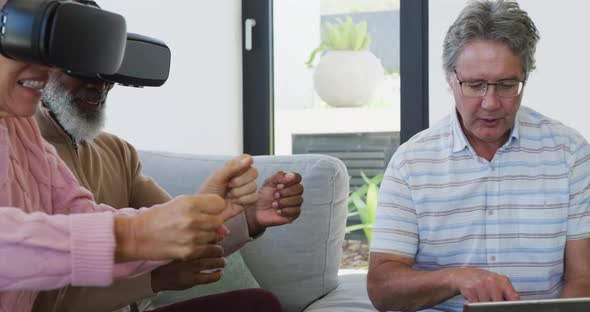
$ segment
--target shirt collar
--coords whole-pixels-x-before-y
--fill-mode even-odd
[[[459,152],[469,147],[468,142],[458,119],[458,113],[454,107],[450,115],[451,121],[451,128],[453,135],[453,153]],[[520,128],[519,124],[520,114],[521,114],[519,109],[515,117],[514,125],[511,131],[510,137],[508,141],[504,146],[508,146],[511,144],[516,143],[520,136]]]
[[[468,142],[462,130],[460,123],[458,119],[458,113],[454,107],[450,115],[451,121],[451,130],[453,134],[453,150],[452,148],[453,153],[459,152],[463,150],[468,147]]]

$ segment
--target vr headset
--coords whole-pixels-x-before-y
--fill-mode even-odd
[[[169,48],[160,40],[126,32],[126,24],[123,16],[100,9],[94,1],[81,0],[80,3],[61,0],[9,0],[0,11],[0,54],[12,59],[61,68],[69,74],[90,80],[95,79],[112,83],[134,86],[160,86],[168,79],[171,57]]]
[[[8,0],[0,12],[0,54],[12,59],[33,63],[63,68],[68,71],[77,72],[102,73],[109,75],[117,73],[121,66],[127,41],[126,25],[125,20],[122,16],[90,6],[68,1],[58,0]]]
[[[132,33],[127,34],[126,46],[123,60],[121,65],[117,72],[113,74],[102,73],[98,72],[83,72],[67,71],[68,74],[88,81],[115,83],[126,86],[141,87],[157,87],[163,85],[169,77],[171,58],[171,53],[169,48],[163,41],[153,38]]]
[[[122,64],[117,72],[112,74],[96,72],[84,73],[68,71],[68,74],[88,81],[93,81],[115,83],[126,86],[141,87],[150,86],[155,87],[163,85],[168,78],[169,74],[171,58],[170,48],[162,41],[157,39],[128,32],[127,37],[125,52]],[[80,3],[98,8],[101,8],[94,0],[78,0]]]

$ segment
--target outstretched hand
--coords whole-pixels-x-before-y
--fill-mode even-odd
[[[265,180],[258,193],[258,200],[255,205],[249,205],[246,209],[246,216],[250,235],[254,236],[265,230],[267,227],[287,224],[291,223],[300,215],[303,198],[304,187],[301,183],[301,175],[297,173],[288,173],[279,171]]]

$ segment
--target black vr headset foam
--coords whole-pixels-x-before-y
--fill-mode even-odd
[[[171,52],[167,45],[162,41],[154,38],[132,33],[128,33],[123,61],[118,71],[112,75],[88,72],[84,73],[68,71],[68,74],[88,81],[116,83],[127,86],[142,87],[157,87],[163,85],[169,77],[171,58]]]
[[[132,33],[127,33],[127,41],[124,58],[121,66],[116,74],[112,75],[100,75],[100,77],[108,81],[125,85],[134,86],[160,86],[164,84],[168,78],[170,69],[171,57],[171,53],[169,48],[164,42],[157,39],[144,36]]]
[[[0,53],[9,58],[38,64],[58,67],[75,72],[96,72],[108,74],[115,74],[119,69],[123,60],[126,43],[126,25],[125,20],[122,16],[90,6],[67,1],[53,0],[8,0],[0,12]]]

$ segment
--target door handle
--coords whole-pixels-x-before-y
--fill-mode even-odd
[[[256,20],[251,18],[245,20],[245,50],[247,51],[251,51],[252,49],[252,33],[253,27],[257,26],[256,25]]]

